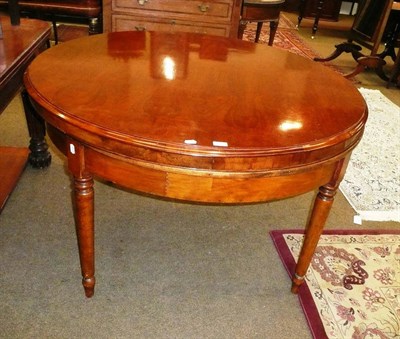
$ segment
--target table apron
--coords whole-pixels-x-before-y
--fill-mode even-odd
[[[228,176],[215,176],[213,172],[206,173],[202,171],[191,171],[187,173],[172,171],[167,167],[160,167],[156,168],[144,167],[134,163],[125,162],[89,148],[85,150],[85,165],[88,172],[121,186],[158,196],[190,201],[213,203],[237,203],[270,201],[290,197],[308,192],[329,182],[336,168],[336,163],[329,163],[306,172],[270,176],[266,173],[262,175],[251,175],[245,176],[239,173]]]
[[[333,158],[328,161],[314,165],[308,165],[295,169],[252,172],[230,172],[207,170],[200,170],[193,168],[187,168],[148,163],[141,160],[127,158],[86,146],[70,138],[68,144],[73,150],[73,154],[68,149],[68,167],[75,178],[91,176],[101,178],[123,187],[145,193],[163,197],[196,202],[215,203],[245,203],[269,201],[291,197],[311,191],[330,182],[336,170],[338,163],[344,158],[349,157],[350,153]]]
[[[118,158],[137,163],[142,162],[141,166],[171,168],[175,171],[183,171],[187,173],[192,170],[198,174],[202,172],[211,173],[215,176],[229,176],[231,173],[236,176],[250,176],[282,174],[289,174],[300,171],[307,171],[314,166],[319,166],[327,162],[334,162],[343,157],[354,149],[360,141],[364,131],[363,125],[360,124],[343,134],[340,140],[333,142],[328,140],[324,143],[312,145],[299,146],[295,148],[269,149],[238,150],[220,149],[206,150],[194,148],[190,149],[184,146],[180,148],[174,145],[150,144],[141,143],[139,139],[125,140],[119,137],[104,135],[85,130],[56,118],[43,109],[33,101],[34,106],[47,122],[47,130],[50,137],[58,148],[66,155],[68,150],[67,137],[89,148],[93,148],[110,156],[114,155]]]

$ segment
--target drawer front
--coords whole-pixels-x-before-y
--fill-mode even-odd
[[[114,14],[112,17],[112,31],[123,31],[142,30],[153,31],[176,32],[183,32],[198,33],[229,37],[230,26],[225,25],[210,24],[204,23],[200,24],[182,20],[174,20],[162,18],[147,18]]]
[[[114,0],[112,10],[116,12],[133,13],[140,15],[163,17],[170,17],[193,20],[201,21],[205,22],[210,21],[226,21],[224,22],[231,21],[233,1],[225,0],[216,1],[180,0]]]

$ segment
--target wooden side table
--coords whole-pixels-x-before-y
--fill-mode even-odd
[[[134,32],[129,31],[104,34],[73,40],[49,49],[34,60],[25,74],[25,85],[37,111],[47,122],[49,135],[56,145],[67,157],[68,168],[73,178],[73,194],[83,282],[87,298],[94,294],[94,176],[127,188],[165,198],[208,203],[244,203],[269,201],[291,197],[319,188],[306,229],[306,235],[293,280],[292,291],[296,293],[303,280],[353,149],[361,139],[368,113],[364,99],[354,85],[336,72],[320,64],[286,51],[237,39],[188,33]],[[325,91],[314,91],[323,84],[330,84]]]
[[[40,167],[45,167],[50,164],[51,158],[47,145],[44,140],[45,129],[43,121],[33,110],[23,86],[22,80],[24,71],[33,59],[42,51],[47,48],[48,40],[50,36],[50,27],[47,23],[37,20],[25,19],[21,19],[19,25],[11,25],[9,16],[0,16],[3,36],[0,40],[0,115],[21,89],[22,91],[22,97],[30,135],[31,139],[30,144],[30,154],[27,148],[0,147],[0,212],[24,168],[28,159],[28,153],[30,162],[33,166]]]

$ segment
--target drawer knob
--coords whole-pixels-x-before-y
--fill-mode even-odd
[[[204,13],[208,11],[209,9],[209,5],[207,5],[203,3],[204,4],[199,5],[198,7],[200,11]]]
[[[144,31],[147,29],[143,26],[139,25],[140,26],[135,26],[136,31]]]
[[[138,4],[140,5],[144,5],[148,0],[137,0]]]

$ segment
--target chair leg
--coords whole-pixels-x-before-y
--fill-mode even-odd
[[[102,32],[101,22],[102,22],[100,18],[96,17],[92,17],[94,18],[89,18],[89,35],[98,34]]]
[[[271,21],[270,24],[270,33],[268,45],[271,46],[273,45],[274,40],[278,26],[279,20],[277,21]]]
[[[242,20],[239,22],[238,35],[238,39],[243,39],[243,35],[247,25],[247,22]]]
[[[58,33],[57,24],[54,18],[52,20],[53,31],[55,44],[56,46],[58,43]]]
[[[350,15],[353,15],[353,12],[356,1],[355,0],[353,1],[352,2],[350,10]]]
[[[257,25],[256,33],[255,42],[258,43],[262,28],[263,24],[263,22],[258,22]]]
[[[8,2],[8,6],[11,23],[11,25],[15,26],[20,25],[20,11],[18,3],[19,2],[15,0],[11,0],[9,1]]]

